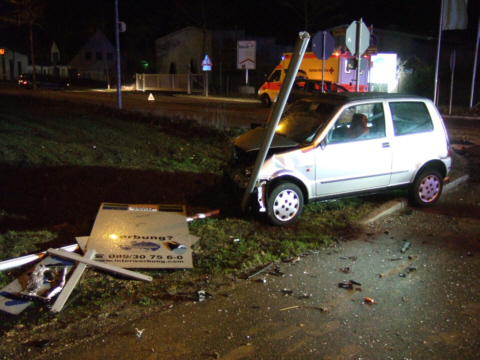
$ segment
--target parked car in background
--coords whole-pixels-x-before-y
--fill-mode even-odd
[[[287,104],[291,104],[296,101],[304,97],[316,95],[317,94],[335,92],[333,93],[349,92],[346,88],[336,83],[329,81],[324,81],[323,86],[323,91],[321,91],[322,85],[322,80],[314,80],[298,78],[295,81],[292,87],[291,92],[287,100]]]
[[[448,137],[441,116],[431,100],[419,97],[393,94],[344,92],[338,93],[320,94],[299,100],[293,104],[284,112],[275,132],[268,154],[256,180],[252,197],[251,207],[266,215],[273,225],[288,225],[298,220],[306,203],[335,198],[381,192],[392,188],[405,187],[413,204],[423,207],[432,206],[437,202],[442,192],[443,184],[451,168]],[[264,140],[267,128],[258,127],[233,139],[228,159],[224,164],[224,180],[229,190],[246,188],[258,153]]]
[[[59,77],[55,77],[50,75],[36,74],[36,78],[37,88],[42,89],[53,89],[55,90],[66,89],[70,86],[67,80]],[[18,82],[19,86],[29,89],[33,89],[33,74],[20,74]]]

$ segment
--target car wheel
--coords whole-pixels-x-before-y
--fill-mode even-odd
[[[280,183],[271,190],[268,200],[267,216],[271,223],[278,226],[284,226],[289,225],[297,221],[302,213],[304,202],[303,194],[299,187],[292,183]]]
[[[271,100],[269,96],[267,95],[263,95],[261,99],[262,105],[263,107],[268,108],[271,106]]]
[[[443,186],[443,179],[440,173],[436,170],[432,169],[428,169],[423,171],[417,175],[413,184],[410,190],[410,197],[412,204],[421,207],[429,207],[434,205],[439,199],[442,192]]]

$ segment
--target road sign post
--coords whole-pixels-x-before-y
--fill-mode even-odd
[[[316,34],[312,40],[312,49],[317,58],[322,59],[322,86],[321,90],[323,93],[324,85],[325,63],[326,59],[330,58],[334,50],[335,41],[332,35],[328,31],[323,31]]]
[[[356,91],[359,92],[359,68],[360,58],[369,46],[370,40],[370,34],[368,29],[363,22],[361,17],[360,20],[352,22],[350,26],[347,28],[346,35],[346,46],[350,51],[356,58]]]
[[[212,65],[212,63],[208,55],[205,55],[205,57],[203,61],[202,62],[202,69],[204,72],[205,81],[204,82],[204,92],[206,97],[208,97],[208,72],[211,71]]]

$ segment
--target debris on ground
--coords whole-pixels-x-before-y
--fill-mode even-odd
[[[341,256],[340,259],[349,259],[353,261],[356,261],[357,260],[357,256],[351,256],[347,257]]]
[[[386,260],[393,261],[398,261],[403,260],[403,257],[398,257],[400,258],[392,258]]]
[[[403,253],[405,253],[407,251],[411,244],[410,242],[406,242],[401,251]]]
[[[265,267],[260,270],[249,276],[248,275],[248,279],[250,279],[262,273],[270,268],[273,263],[268,264],[266,267]]]
[[[213,295],[209,293],[204,290],[201,290],[197,291],[197,299],[199,302],[203,302],[206,298],[213,298]]]
[[[205,213],[199,213],[190,217],[187,217],[187,222],[190,222],[196,220],[204,219],[210,217],[219,216],[220,212],[220,210],[215,210]]]
[[[269,273],[270,275],[279,276],[284,276],[284,274],[279,267],[275,267],[272,272],[271,270]]]
[[[141,338],[142,335],[145,329],[138,330],[140,329],[136,328],[135,327],[136,332],[135,334],[137,338]]]
[[[299,262],[301,258],[299,257],[301,256],[295,256],[297,257],[293,257],[285,260],[284,262],[289,263],[295,264]]]
[[[348,289],[353,289],[353,285],[360,286],[361,288],[362,284],[353,280],[348,280],[350,281],[346,282],[345,281],[338,284],[338,287]]]

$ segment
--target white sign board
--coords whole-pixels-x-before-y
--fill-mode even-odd
[[[380,53],[379,54],[371,56],[371,60],[372,66],[370,73],[370,83],[392,83],[396,82],[397,78],[397,54],[391,53],[392,54]]]
[[[87,244],[87,249],[94,249],[96,253],[95,260],[122,268],[193,268],[191,247],[199,238],[189,234],[184,206],[143,205],[132,205],[103,203],[100,208]]]
[[[237,69],[256,69],[256,41],[237,41]]]

